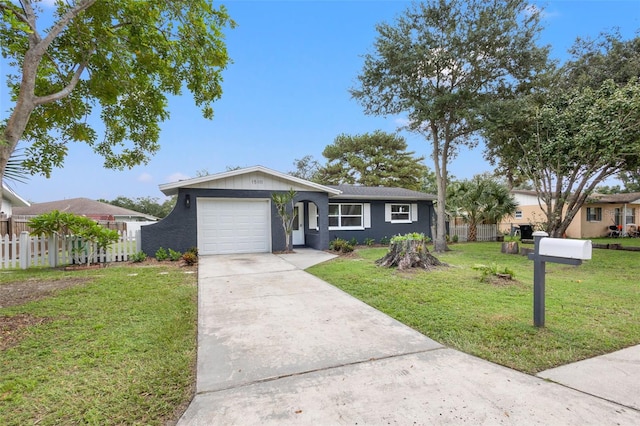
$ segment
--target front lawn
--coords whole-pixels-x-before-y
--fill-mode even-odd
[[[159,265],[155,266],[112,266],[102,269],[82,271],[65,271],[53,269],[32,269],[24,271],[5,271],[0,274],[1,309],[0,318],[0,423],[4,425],[113,424],[163,424],[175,420],[191,399],[195,377],[196,335],[196,269]],[[55,294],[46,294],[55,288]]]
[[[533,327],[533,263],[523,256],[500,253],[500,243],[465,243],[451,245],[452,251],[436,257],[449,264],[449,268],[430,272],[420,271],[402,273],[394,270],[377,267],[373,262],[384,255],[386,248],[361,249],[351,256],[343,257],[312,267],[308,271],[445,345],[527,373],[534,373],[553,367],[609,352],[640,343],[640,252],[593,249],[593,259],[578,267],[548,263],[546,285],[546,328]],[[485,283],[480,281],[481,273],[471,267],[478,264],[490,265],[494,263],[501,268],[507,267],[515,272],[516,282]],[[617,242],[636,241],[618,238]]]

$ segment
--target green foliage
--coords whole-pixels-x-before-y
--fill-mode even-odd
[[[445,234],[447,170],[450,162],[463,146],[474,147],[479,139],[471,136],[481,128],[481,112],[498,100],[520,87],[531,90],[535,82],[534,77],[546,66],[548,50],[535,45],[540,29],[541,8],[532,9],[526,0],[479,0],[457,1],[428,0],[420,3],[415,3],[391,24],[386,23],[378,24],[373,53],[365,54],[363,70],[358,77],[359,86],[351,90],[351,95],[363,105],[366,114],[381,116],[402,114],[408,117],[406,129],[424,136],[432,145],[430,156],[433,160],[437,183],[437,238],[434,249],[437,253],[446,250]]]
[[[388,245],[390,242],[391,241],[389,237],[385,236],[380,239],[380,244],[383,245]]]
[[[199,253],[198,252],[198,248],[194,246],[192,247],[190,247],[187,251],[187,253],[191,253],[195,255],[197,257]]]
[[[171,261],[177,261],[181,259],[182,257],[182,253],[178,251],[172,250],[174,249],[169,249],[168,252],[168,256]]]
[[[336,238],[330,242],[329,248],[334,251],[344,253],[348,253],[353,252],[355,248],[354,246],[355,245],[350,242],[340,238]]]
[[[498,182],[494,177],[485,174],[475,176],[470,180],[452,182],[448,189],[447,203],[449,211],[453,212],[469,224],[469,232],[468,241],[477,241],[477,224],[496,224],[501,222],[504,217],[514,214],[517,207],[517,203],[514,197],[510,192],[508,187]]]
[[[375,243],[375,239],[373,238],[365,238],[364,240],[364,244],[369,247],[374,245]]]
[[[104,249],[119,239],[119,235],[117,231],[108,229],[101,226],[91,219],[83,216],[79,216],[71,213],[63,213],[56,210],[34,217],[27,224],[32,228],[31,235],[45,235],[50,237],[56,234],[62,236],[68,236],[72,235],[79,238],[77,245],[73,248],[76,262],[80,262],[82,256],[87,255],[86,260],[88,264],[92,256],[92,247],[94,243],[97,250]]]
[[[456,234],[451,237],[451,241],[454,243],[457,243],[459,240],[459,236]]]
[[[182,259],[187,265],[191,266],[197,263],[198,259],[197,251],[187,251],[182,255]]]
[[[293,229],[293,225],[296,218],[295,202],[294,200],[297,193],[292,188],[288,191],[279,193],[273,192],[271,198],[281,219],[285,235],[285,251],[291,251],[291,238]]]
[[[406,241],[419,241],[428,243],[432,240],[429,237],[422,233],[413,232],[415,233],[409,233],[401,235],[396,235],[391,238],[390,243],[396,243]]]
[[[407,152],[407,142],[402,136],[383,132],[378,130],[371,134],[367,133],[353,136],[342,134],[335,138],[333,144],[327,146],[322,154],[327,160],[327,164],[319,169],[316,176],[321,182],[329,184],[358,184],[368,186],[377,186],[400,187],[417,190],[421,188],[422,183],[421,179],[427,170],[423,163],[425,157],[415,157],[413,152]]]
[[[349,244],[353,246],[354,246],[358,245],[358,241],[357,238],[353,237],[349,240]]]
[[[477,264],[472,267],[472,269],[482,272],[481,281],[488,282],[493,277],[505,276],[511,279],[515,278],[515,274],[513,270],[505,266],[503,268],[496,263],[492,263],[488,265]]]
[[[0,147],[5,159],[0,165],[0,175],[4,174],[5,162],[20,140],[29,142],[24,165],[31,173],[40,173],[49,176],[53,168],[62,166],[69,142],[84,142],[105,159],[105,167],[119,169],[145,163],[159,148],[160,123],[168,118],[168,96],[179,96],[185,88],[193,94],[195,104],[200,107],[205,118],[213,118],[212,103],[222,96],[222,72],[230,61],[225,47],[223,29],[235,26],[224,6],[214,7],[210,0],[183,0],[152,2],[123,1],[70,2],[58,1],[51,17],[44,15],[40,7],[21,7],[10,1],[0,2],[3,18],[0,22],[0,52],[12,66],[6,76],[14,105],[1,138],[7,144]],[[86,117],[99,111],[104,129],[102,135],[86,121]]]
[[[308,180],[313,182],[322,183],[318,174],[321,167],[320,163],[311,155],[306,155],[300,159],[294,159],[294,165],[297,169],[288,173],[291,175],[303,179]]]
[[[131,261],[135,263],[139,263],[144,262],[147,258],[147,254],[141,251],[139,252],[137,252],[130,257]]]
[[[167,250],[162,247],[159,247],[155,253],[155,256],[156,260],[161,261],[167,260],[168,256]]]
[[[96,200],[98,201],[113,205],[160,218],[166,217],[173,209],[176,203],[176,196],[171,197],[162,202],[158,198],[152,197],[139,197],[131,199],[131,198],[120,196],[110,201],[102,199]]]

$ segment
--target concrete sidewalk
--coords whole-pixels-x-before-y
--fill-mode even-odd
[[[199,303],[197,387],[195,398],[180,420],[178,425],[327,424],[543,424],[630,424],[640,424],[640,412],[631,405],[619,404],[535,377],[514,371],[445,347],[300,269],[329,258],[327,253],[304,250],[292,255],[255,254],[201,257],[199,268]]]

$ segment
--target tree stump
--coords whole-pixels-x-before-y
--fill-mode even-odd
[[[387,254],[382,258],[376,261],[377,265],[385,267],[396,267],[400,270],[412,268],[432,269],[438,266],[448,266],[429,253],[426,239],[403,239],[405,240],[392,241],[389,247]]]

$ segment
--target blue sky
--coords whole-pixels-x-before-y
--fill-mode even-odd
[[[354,85],[362,64],[361,55],[371,51],[376,34],[375,23],[391,22],[409,6],[411,2],[396,0],[254,1],[233,0],[224,2],[238,27],[227,32],[227,48],[233,62],[224,73],[223,98],[214,105],[215,115],[213,121],[205,120],[193,103],[189,93],[170,100],[171,119],[162,124],[161,149],[148,164],[124,171],[104,170],[101,159],[83,144],[72,144],[63,169],[54,170],[50,179],[34,176],[25,184],[10,184],[20,195],[34,203],[79,197],[112,199],[118,196],[137,197],[147,196],[163,198],[159,184],[195,176],[198,170],[207,170],[211,173],[223,171],[229,166],[246,166],[261,165],[283,172],[294,170],[293,161],[308,154],[322,161],[321,151],[340,133],[359,134],[379,129],[394,133],[401,117],[377,117],[365,116],[360,105],[349,97],[348,89]],[[544,31],[539,42],[552,45],[552,56],[562,60],[576,37],[595,37],[602,31],[618,27],[625,39],[632,38],[640,25],[640,0],[606,1],[556,1],[534,2],[545,7]],[[483,159],[481,148],[463,152],[451,164],[451,172],[460,179],[492,169]],[[411,150],[428,159],[430,144],[418,136],[403,132]],[[0,117],[5,118],[10,105],[3,85],[0,95]]]

